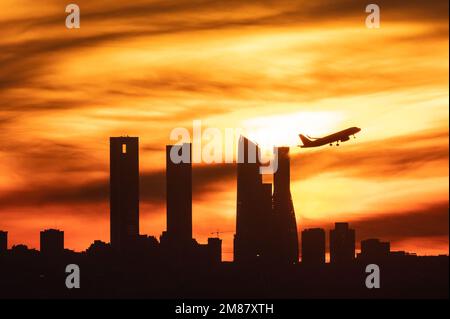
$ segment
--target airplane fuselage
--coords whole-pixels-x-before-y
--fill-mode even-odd
[[[357,127],[352,127],[342,131],[326,136],[322,138],[313,139],[311,140],[302,135],[300,135],[300,137],[303,143],[302,148],[306,148],[323,146],[324,145],[348,141],[350,138],[350,136],[354,136],[357,133],[361,131],[361,129]]]

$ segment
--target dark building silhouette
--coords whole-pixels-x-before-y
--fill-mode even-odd
[[[274,183],[273,206],[275,217],[275,224],[277,228],[276,237],[278,244],[277,251],[279,255],[279,261],[290,264],[297,263],[299,254],[298,241],[298,234],[295,213],[290,190],[290,166],[289,147],[280,147],[275,150],[278,161],[278,168],[274,175]]]
[[[234,240],[234,261],[238,263],[253,262],[257,261],[261,256],[264,250],[265,232],[264,228],[265,215],[270,214],[271,187],[263,186],[262,177],[260,173],[259,148],[256,144],[241,136],[239,143],[237,170],[237,201],[236,232]]]
[[[330,262],[335,264],[350,263],[354,261],[355,257],[355,230],[349,228],[349,224],[347,223],[337,222],[339,223],[335,223],[335,229],[330,230]]]
[[[277,254],[276,235],[274,225],[274,216],[272,206],[272,183],[263,183],[261,190],[261,197],[257,204],[258,206],[259,215],[255,222],[255,226],[259,231],[259,235],[257,238],[257,256],[261,261],[265,263],[269,262],[272,263],[276,262]]]
[[[192,144],[185,143],[181,145],[166,145],[166,184],[167,230],[160,239],[164,242],[169,242],[175,245],[191,245],[193,240],[192,235]],[[171,153],[177,155],[178,160],[171,157]],[[179,164],[173,161],[180,160]]]
[[[380,259],[387,258],[390,254],[390,243],[388,242],[382,242],[378,239],[368,239],[361,241],[361,252],[358,257],[366,259]]]
[[[139,142],[137,137],[110,137],[110,237],[112,248],[117,251],[127,251],[130,247],[131,243],[139,234]]]
[[[306,229],[302,231],[301,245],[302,249],[302,263],[309,265],[317,265],[325,263],[325,231],[320,228],[312,228],[310,229]]]
[[[221,249],[222,241],[218,238],[209,238],[207,244],[200,244],[193,238],[192,229],[192,144],[188,143],[180,145],[166,145],[166,184],[167,230],[163,232],[160,237],[161,253],[163,257],[168,259],[171,263],[194,264],[216,264],[221,262]],[[151,248],[152,244],[147,239],[147,248]]]
[[[3,254],[7,252],[8,246],[8,232],[4,231],[0,231],[0,254]]]
[[[212,262],[219,263],[223,260],[221,255],[222,251],[222,240],[219,238],[208,238],[208,244],[207,244],[209,251],[208,250],[209,256],[209,257]]]
[[[40,251],[42,255],[49,256],[54,256],[62,254],[64,251],[64,232],[59,230],[53,229],[48,229],[40,232]]]
[[[159,244],[158,240],[153,236],[144,235],[140,235],[134,240],[133,245],[133,250],[137,253],[147,251],[155,251],[157,248]]]
[[[28,258],[35,257],[39,256],[39,251],[38,251],[35,249],[29,249],[27,245],[21,244],[17,244],[19,245],[13,245],[10,251],[11,256],[14,256],[20,258]]]
[[[93,256],[106,256],[110,254],[111,254],[111,245],[100,240],[95,240],[86,250],[86,254]]]
[[[272,184],[263,183],[261,172],[260,151],[258,146],[244,137],[240,137],[237,170],[237,208],[236,231],[234,242],[234,261],[239,263],[244,262],[250,262],[286,264],[298,263],[298,236],[294,210],[290,190],[290,170],[289,147],[284,147],[274,150],[278,152],[278,168],[274,176],[274,191],[272,196]]]

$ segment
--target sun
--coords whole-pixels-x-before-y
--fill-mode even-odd
[[[254,118],[247,120],[243,123],[246,134],[249,138],[257,143],[263,148],[271,148],[275,146],[289,146],[293,147],[299,145],[299,140],[298,135],[303,134],[313,136],[319,136],[330,133],[339,127],[342,122],[343,115],[338,112],[300,112],[293,113]]]

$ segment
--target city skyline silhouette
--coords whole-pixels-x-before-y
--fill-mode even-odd
[[[291,263],[299,261],[299,247],[300,242],[298,233],[308,233],[308,231],[325,231],[321,228],[297,228],[296,216],[294,210],[290,193],[290,170],[289,147],[273,147],[277,152],[277,170],[273,175],[273,183],[265,183],[259,169],[262,164],[258,159],[261,152],[260,147],[242,135],[238,141],[244,146],[239,151],[236,159],[237,163],[233,163],[237,170],[236,228],[234,236],[234,245],[241,232],[251,237],[243,241],[243,245],[253,245],[253,248],[244,248],[249,255],[262,255],[262,251],[273,249],[268,242],[280,241],[267,233],[274,232],[270,228],[282,227],[284,230],[278,230],[278,237],[282,237],[281,233],[294,233],[291,245],[285,241],[283,246],[291,246]],[[139,161],[139,137],[110,137],[110,245],[120,252],[122,245],[121,241],[132,241],[140,236],[139,227],[139,186],[140,182]],[[161,233],[160,240],[187,242],[194,241],[192,219],[192,197],[193,193],[192,174],[192,144],[187,143],[179,145],[166,145],[166,159],[167,229]],[[349,223],[336,222],[335,229],[330,229],[330,245],[325,245],[324,258],[330,250],[339,251],[338,247],[332,248],[336,231],[340,229],[346,233]],[[176,148],[178,153],[186,150],[189,155],[189,161],[176,164],[171,161],[170,153],[172,148]],[[0,251],[8,251],[8,232],[0,229]],[[269,214],[282,215],[281,211],[286,211],[284,226],[276,226],[277,222],[270,219]],[[351,245],[350,252],[344,253],[348,256],[357,253],[355,231],[351,230],[350,239]],[[246,220],[247,225],[244,230],[238,231],[242,227],[240,219]],[[221,233],[231,233],[231,231],[222,232],[218,230],[209,234],[217,233],[217,239]],[[61,231],[50,228],[45,231]],[[362,238],[362,242],[374,238]],[[329,262],[333,261],[332,253]],[[286,223],[290,219],[291,226]],[[42,246],[42,231],[40,242]],[[22,248],[26,245],[19,244]],[[259,238],[254,236],[264,236]]]
[[[437,0],[430,4],[417,2],[406,4],[413,9],[407,15],[401,3],[382,1],[382,28],[370,29],[365,26],[365,3],[344,1],[264,3],[244,0],[227,4],[229,13],[223,11],[220,3],[187,3],[168,5],[150,0],[125,3],[113,0],[107,9],[102,3],[79,0],[82,28],[68,30],[64,23],[67,15],[63,7],[37,4],[29,0],[24,5],[9,0],[3,22],[5,33],[0,39],[6,55],[0,62],[1,91],[0,130],[5,137],[0,147],[0,228],[9,230],[9,245],[23,243],[39,249],[39,231],[46,228],[64,228],[67,246],[82,252],[95,239],[109,241],[109,170],[107,137],[127,135],[141,137],[141,204],[140,211],[141,231],[158,235],[165,230],[165,144],[171,144],[168,133],[175,128],[184,128],[193,134],[193,120],[221,130],[243,128],[254,142],[291,146],[291,193],[295,210],[301,213],[301,226],[308,228],[332,228],[330,221],[347,221],[358,226],[357,241],[371,236],[390,241],[394,250],[414,251],[421,255],[448,254],[448,26],[448,1]],[[234,228],[235,170],[227,165],[194,165],[193,232],[202,243],[219,227],[209,227],[213,218],[223,231]],[[353,126],[364,129],[338,148],[298,149],[299,135],[323,137]],[[233,259],[233,235],[222,234],[225,259]],[[211,204],[221,202],[214,212],[208,211]],[[111,24],[120,25],[123,32],[109,28]],[[33,30],[32,34],[23,37],[25,30]],[[218,186],[214,174],[222,177]],[[427,43],[417,47],[417,39]]]
[[[71,3],[3,0],[0,24],[0,197],[0,296],[82,298],[270,297],[277,298],[415,298],[448,296],[447,275],[449,248],[449,1],[380,1],[370,4],[361,0],[232,1],[182,0],[95,1],[81,0]],[[237,161],[236,143],[242,135],[246,145],[265,155],[278,149],[280,168],[270,174],[267,163]],[[82,289],[67,289],[64,283],[66,265],[79,265],[82,270]],[[370,262],[381,266],[381,289],[366,289],[366,267]],[[187,153],[188,148],[192,163],[171,163],[167,153]]]
[[[288,147],[277,147],[278,168],[274,175],[273,193],[271,183],[264,183],[259,170],[260,162],[250,160],[250,149],[260,152],[259,147],[242,136],[239,142],[244,144],[238,155],[242,159],[236,167],[237,173],[235,252],[235,260],[231,262],[222,262],[222,240],[218,237],[209,237],[206,244],[199,244],[192,234],[192,161],[174,163],[170,152],[192,152],[191,144],[171,145],[166,146],[167,227],[158,240],[155,236],[140,234],[139,229],[139,139],[135,137],[111,137],[110,142],[110,215],[111,231],[110,244],[97,240],[81,254],[64,248],[64,231],[53,229],[42,230],[40,236],[40,251],[29,249],[24,245],[16,245],[7,250],[7,232],[0,231],[0,277],[12,291],[12,296],[55,297],[168,297],[205,296],[211,293],[208,276],[219,276],[222,281],[232,274],[240,276],[243,280],[253,282],[242,294],[247,297],[263,296],[282,297],[334,297],[353,296],[363,293],[363,282],[358,283],[355,278],[362,279],[364,274],[360,268],[375,263],[381,265],[385,277],[389,278],[390,285],[381,292],[369,297],[394,296],[403,289],[391,285],[403,283],[395,278],[393,270],[403,267],[412,274],[419,272],[423,275],[416,288],[407,292],[408,296],[435,297],[448,296],[448,288],[445,283],[448,278],[448,255],[422,257],[402,251],[390,251],[390,242],[384,242],[376,238],[366,238],[361,243],[361,252],[356,254],[355,229],[351,229],[349,223],[337,222],[329,237],[330,263],[325,262],[326,243],[324,230],[320,228],[303,229],[300,241],[290,191],[290,164]],[[90,289],[71,294],[63,290],[63,263],[80,264],[84,271],[88,271]],[[117,288],[126,288],[134,291],[105,292],[109,284],[97,276],[105,276],[118,266],[118,272],[131,280],[119,283]],[[156,291],[147,281],[137,282],[130,278],[141,273],[147,266],[163,275]],[[159,290],[167,284],[177,286],[181,282],[193,280],[200,270],[205,278],[180,290],[168,287],[164,293]],[[25,284],[20,279],[24,271],[29,272],[30,283],[26,285],[31,291],[25,293],[18,288]],[[216,296],[232,296],[236,288],[241,289],[240,283],[235,283]],[[286,280],[299,280],[299,286],[281,284]],[[332,277],[337,273],[349,286],[341,282],[342,287]],[[107,264],[112,268],[101,275],[100,267]],[[324,272],[325,278],[304,278]],[[181,275],[172,277],[177,269],[184,269]],[[263,289],[260,285],[268,280],[271,284]],[[2,295],[8,298],[10,290],[3,290]],[[410,278],[405,281],[412,286],[414,279]],[[300,259],[299,243],[302,247]]]

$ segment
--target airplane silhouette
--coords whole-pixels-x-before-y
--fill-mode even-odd
[[[300,134],[299,136],[304,145],[298,145],[302,148],[306,148],[317,147],[329,144],[331,147],[335,141],[337,146],[339,146],[339,142],[344,142],[349,140],[351,136],[355,137],[355,134],[361,131],[361,129],[357,127],[352,127],[347,129],[327,136],[320,138],[314,138]]]

